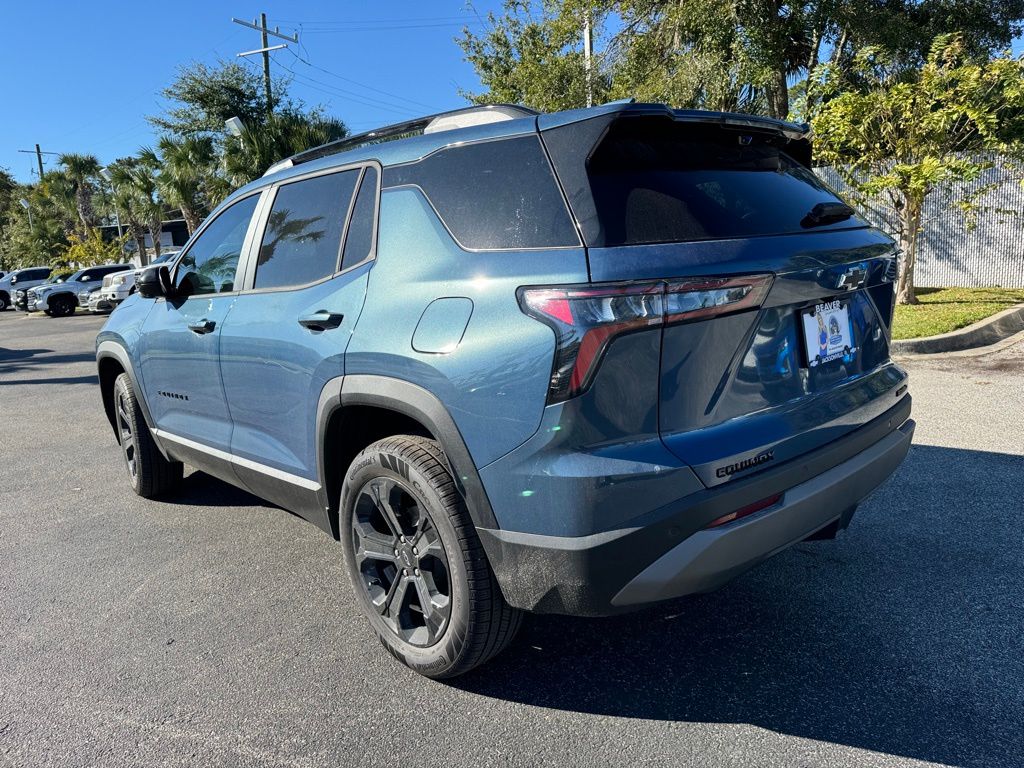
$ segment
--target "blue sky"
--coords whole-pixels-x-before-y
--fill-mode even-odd
[[[477,30],[488,10],[500,8],[500,0],[473,0],[473,11],[464,0],[311,1],[249,0],[177,0],[172,3],[139,2],[97,3],[24,0],[5,4],[5,40],[0,49],[3,112],[0,121],[0,164],[22,181],[31,180],[36,158],[16,151],[40,143],[44,151],[94,153],[105,163],[154,142],[154,133],[144,118],[167,108],[159,92],[172,81],[177,67],[192,61],[214,62],[260,46],[258,32],[230,22],[232,16],[250,20],[264,10],[270,24],[288,33],[299,32],[301,45],[273,53],[272,77],[294,77],[290,92],[310,105],[321,105],[356,131],[463,105],[458,89],[477,90],[480,84],[454,41],[464,23]],[[256,55],[245,60],[260,72],[261,58]],[[1024,48],[1019,39],[1014,48],[1019,54]],[[43,156],[52,165],[56,156]]]
[[[5,42],[0,48],[3,112],[0,122],[0,167],[6,167],[21,181],[31,180],[36,157],[18,152],[40,143],[44,151],[95,153],[104,164],[154,142],[155,136],[144,116],[160,113],[166,106],[159,92],[173,80],[176,67],[191,61],[211,62],[260,47],[259,32],[231,23],[231,16],[251,20],[264,10],[270,26],[279,25],[282,32],[300,31],[300,46],[289,46],[308,66],[289,51],[273,52],[272,77],[295,77],[290,92],[310,105],[320,104],[357,131],[464,104],[458,89],[477,90],[479,82],[454,41],[464,23],[480,29],[478,18],[462,0],[389,0],[385,2],[284,2],[263,0],[90,3],[31,1],[5,4]],[[474,7],[481,17],[501,3],[497,0],[474,0]],[[261,72],[261,57],[253,56],[248,65]],[[52,165],[57,159],[43,156]]]

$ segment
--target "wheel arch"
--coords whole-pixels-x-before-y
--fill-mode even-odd
[[[127,351],[121,344],[108,340],[100,343],[97,348],[97,363],[102,402],[107,418],[116,437],[117,431],[114,415],[114,384],[121,373],[128,373],[132,387],[145,419],[147,425],[151,430],[154,424],[142,390]]]
[[[416,434],[436,440],[444,452],[457,487],[464,499],[474,524],[478,527],[498,528],[495,517],[472,458],[454,421],[441,401],[426,389],[406,381],[383,376],[356,374],[332,379],[323,389],[317,408],[317,465],[324,505],[327,509],[334,537],[338,537],[338,518],[341,487],[349,464],[358,452],[376,440],[394,434]]]

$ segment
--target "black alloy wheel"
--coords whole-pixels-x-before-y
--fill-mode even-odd
[[[363,587],[370,602],[376,609],[386,625],[404,642],[420,647],[430,646],[438,641],[449,624],[451,612],[451,576],[447,558],[437,530],[429,515],[401,481],[379,476],[367,482],[359,491],[352,520],[353,549]]]

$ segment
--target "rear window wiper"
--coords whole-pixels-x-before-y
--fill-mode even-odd
[[[815,205],[804,217],[801,221],[801,227],[810,228],[839,222],[850,218],[855,215],[855,211],[845,203],[839,202],[823,202]]]

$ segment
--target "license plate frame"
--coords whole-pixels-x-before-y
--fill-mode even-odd
[[[807,368],[815,368],[839,361],[846,363],[852,362],[858,351],[855,341],[850,309],[851,303],[848,299],[825,300],[799,310],[799,323],[804,344],[805,364]]]

